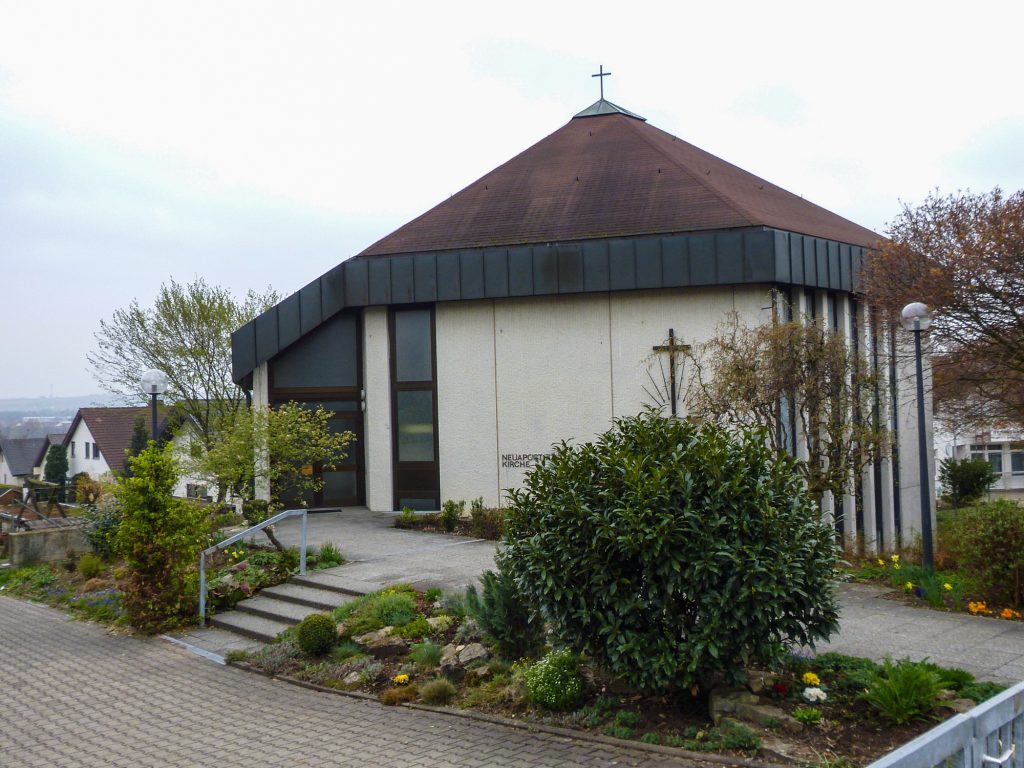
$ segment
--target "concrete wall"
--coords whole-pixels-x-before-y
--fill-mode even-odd
[[[447,303],[437,305],[436,335],[441,498],[470,499],[482,496],[488,505],[500,504],[504,489],[519,486],[535,455],[548,453],[552,444],[562,440],[585,441],[608,429],[614,416],[633,415],[652,400],[644,390],[653,388],[647,374],[649,366],[659,382],[661,377],[652,347],[665,343],[670,327],[682,343],[697,344],[710,338],[719,324],[735,309],[748,324],[770,319],[770,301],[766,288],[709,288]],[[368,488],[382,465],[368,461]],[[380,432],[367,406],[367,433]],[[367,501],[373,509],[390,508],[376,505],[376,498]],[[687,371],[680,370],[677,379],[684,382]],[[375,391],[367,375],[367,394]]]
[[[11,567],[16,568],[35,563],[55,561],[91,551],[80,526],[66,527],[13,533],[8,537]]]

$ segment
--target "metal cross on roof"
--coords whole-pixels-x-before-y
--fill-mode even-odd
[[[596,74],[592,74],[592,77],[598,77],[600,85],[600,97],[602,101],[604,99],[603,92],[603,78],[612,74],[611,72],[603,73],[603,65],[599,65],[599,73]]]

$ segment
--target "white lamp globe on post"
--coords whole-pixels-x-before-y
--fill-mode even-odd
[[[922,553],[922,566],[927,573],[934,569],[933,556],[933,536],[931,514],[931,500],[932,492],[927,457],[927,445],[925,427],[925,413],[921,333],[931,327],[932,317],[927,306],[920,302],[914,302],[905,306],[901,312],[902,326],[914,334],[917,384],[917,398],[920,478]]]
[[[166,392],[168,385],[168,379],[165,373],[156,369],[151,369],[144,374],[141,379],[141,388],[143,392],[151,397],[152,428],[151,436],[154,441],[158,440],[157,429],[158,424],[157,403],[158,397]]]

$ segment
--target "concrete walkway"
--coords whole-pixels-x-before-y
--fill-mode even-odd
[[[1011,684],[1024,680],[1024,623],[940,612],[923,607],[917,607],[883,597],[892,590],[865,584],[843,584],[838,587],[841,609],[839,634],[817,648],[876,659],[928,659],[937,664],[964,668],[982,679]],[[392,528],[395,515],[354,508],[337,512],[309,514],[307,538],[311,546],[332,540],[350,562],[325,572],[383,585],[407,581],[421,587],[439,586],[449,590],[461,590],[475,582],[483,571],[494,566],[496,543]],[[299,521],[294,518],[277,527],[277,535],[285,544],[299,544]]]

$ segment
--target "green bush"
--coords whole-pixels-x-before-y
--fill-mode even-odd
[[[106,561],[114,558],[115,552],[117,531],[122,518],[121,507],[116,495],[109,494],[102,497],[96,504],[84,507],[81,514],[83,532],[92,550]]]
[[[420,686],[419,691],[420,698],[425,704],[432,705],[444,705],[453,700],[457,692],[453,684],[445,678],[438,678]]]
[[[962,697],[970,699],[979,704],[1006,690],[1006,686],[988,681],[978,681],[966,685],[958,692]]]
[[[400,626],[410,623],[417,615],[415,598],[407,592],[385,591],[379,594],[374,613],[376,617],[381,621],[383,626]]]
[[[394,635],[408,639],[416,639],[426,637],[432,634],[433,629],[422,614],[418,614],[413,620],[403,625],[395,627],[393,631]]]
[[[460,501],[448,500],[443,503],[440,519],[443,530],[449,533],[454,531],[458,523],[465,508],[465,501]]]
[[[94,554],[84,554],[79,559],[76,566],[78,572],[84,579],[92,579],[98,576],[102,572],[103,564],[101,558]]]
[[[477,501],[473,502],[474,506],[471,509],[471,532],[474,537],[492,540],[499,540],[503,534],[504,526],[505,511],[500,508],[482,508],[482,500],[480,500],[481,507],[476,507]]]
[[[116,492],[123,513],[116,535],[116,549],[125,561],[126,573],[120,584],[125,612],[131,624],[142,632],[156,632],[178,623],[184,618],[195,614],[199,584],[195,566],[208,532],[205,515],[199,506],[171,497],[178,478],[177,466],[169,450],[160,449],[153,444],[136,457],[128,459],[132,475],[120,478]]]
[[[553,710],[571,710],[579,701],[583,693],[583,680],[580,674],[578,657],[569,650],[560,650],[549,653],[526,670],[526,684],[527,694],[531,702],[543,708]]]
[[[482,597],[472,584],[466,589],[465,598],[467,611],[490,638],[494,640],[502,654],[508,658],[516,658],[533,655],[544,643],[544,634],[540,621],[532,617],[511,578],[499,567],[498,573],[488,570],[481,577]]]
[[[981,498],[987,490],[999,477],[987,460],[970,458],[960,459],[948,458],[940,461],[939,478],[945,491],[944,496],[956,509]]]
[[[943,689],[943,680],[928,664],[915,662],[905,659],[894,664],[888,659],[884,662],[881,674],[875,677],[864,696],[865,700],[885,718],[896,725],[901,725],[909,722],[913,719],[927,715],[937,704],[939,691]]]
[[[979,505],[975,509],[961,513],[957,523],[958,561],[963,571],[973,578],[991,605],[1010,605],[1018,609],[1024,608],[1024,506],[1008,500],[1000,500]]]
[[[303,653],[308,656],[320,656],[331,650],[337,641],[337,626],[333,619],[327,614],[312,614],[307,616],[298,624],[296,637],[298,646]]]
[[[731,432],[718,425],[663,418],[650,410],[636,417],[621,419],[594,443],[573,446],[563,443],[526,475],[524,488],[510,491],[503,550],[498,553],[499,567],[508,573],[530,605],[547,620],[557,642],[589,655],[601,666],[638,689],[654,691],[688,687],[720,673],[740,683],[747,663],[775,664],[783,658],[787,645],[809,645],[837,629],[837,604],[831,587],[836,555],[833,529],[823,523],[790,458],[778,455],[764,431]]]

